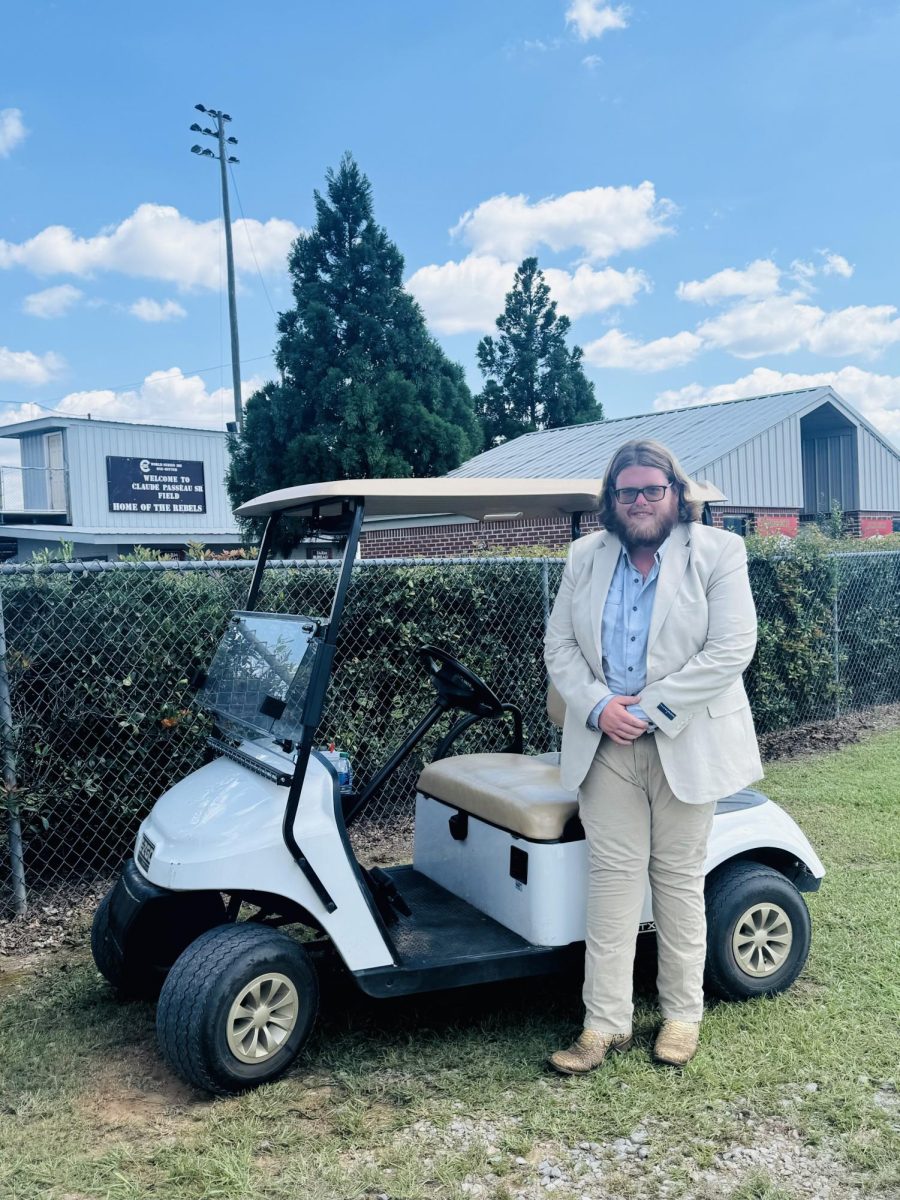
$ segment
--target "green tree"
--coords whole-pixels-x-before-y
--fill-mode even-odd
[[[603,420],[603,411],[582,368],[583,351],[577,346],[569,350],[565,340],[571,324],[567,316],[558,314],[536,257],[528,257],[517,270],[512,290],[506,295],[504,311],[497,320],[498,337],[485,336],[477,346],[477,361],[485,380],[483,391],[475,399],[486,446],[496,445],[527,432]]]
[[[315,227],[294,241],[288,263],[296,306],[279,316],[276,361],[281,381],[268,383],[247,402],[243,432],[230,438],[231,460],[226,484],[234,504],[276,488],[330,479],[390,476],[432,476],[446,473],[481,448],[479,427],[461,366],[449,360],[427,330],[421,310],[402,285],[403,256],[374,218],[371,184],[348,153],[337,171],[328,170],[326,196],[315,191]]]

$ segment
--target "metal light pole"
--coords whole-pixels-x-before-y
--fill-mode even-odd
[[[225,123],[231,121],[231,116],[220,110],[215,110],[198,103],[195,108],[216,120],[216,130],[193,123],[190,128],[192,132],[199,132],[217,140],[219,151],[218,155],[211,150],[196,144],[191,147],[191,152],[204,157],[218,158],[220,163],[222,198],[225,233],[233,384],[235,421],[238,433],[242,432],[243,422],[240,376],[240,359],[238,334],[230,205],[226,163],[239,163],[237,158],[227,154],[226,145],[238,145],[237,138],[231,137],[225,138],[224,129]]]

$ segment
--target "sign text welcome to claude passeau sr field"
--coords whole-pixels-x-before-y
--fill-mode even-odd
[[[202,461],[184,461],[106,456],[109,512],[156,514],[206,513],[204,469]]]

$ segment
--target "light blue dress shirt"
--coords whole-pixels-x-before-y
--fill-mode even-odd
[[[667,544],[668,538],[656,552],[653,566],[645,579],[633,564],[624,545],[610,584],[602,616],[601,637],[602,664],[607,683],[612,693],[597,704],[588,718],[590,728],[598,728],[600,714],[614,696],[639,694],[646,685],[647,646],[661,560]],[[656,728],[641,707],[637,704],[627,707],[630,713],[649,723],[649,732]]]

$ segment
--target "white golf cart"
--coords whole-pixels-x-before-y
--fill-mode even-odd
[[[582,954],[585,926],[586,848],[574,794],[561,789],[556,756],[523,754],[520,712],[442,648],[423,647],[419,654],[437,692],[434,706],[366,785],[356,792],[341,786],[334,763],[314,747],[364,516],[459,514],[473,518],[570,515],[576,537],[581,515],[599,510],[599,480],[438,479],[347,481],[297,487],[261,496],[238,509],[239,516],[268,518],[245,609],[232,615],[208,672],[197,680],[198,702],[216,721],[208,762],[161,796],[138,831],[134,855],[96,912],[91,945],[98,968],[123,993],[151,995],[161,990],[156,1021],[162,1052],[177,1074],[197,1087],[225,1096],[273,1079],[288,1068],[311,1033],[319,1000],[315,956],[332,955],[369,996],[387,997],[546,974],[571,966]],[[747,789],[718,803],[707,861],[708,986],[720,996],[737,999],[781,992],[799,975],[808,954],[811,924],[801,892],[817,889],[825,869],[799,828],[775,803]],[[461,714],[418,779],[413,863],[388,870],[364,871],[353,853],[346,829],[432,725],[449,711]],[[256,603],[277,524],[287,517],[301,519],[306,536],[338,536],[345,547],[329,617],[259,613]],[[480,720],[511,720],[515,734],[505,752],[447,755],[454,738]],[[304,925],[313,941],[289,937],[278,925]],[[653,928],[648,894],[642,929]]]

